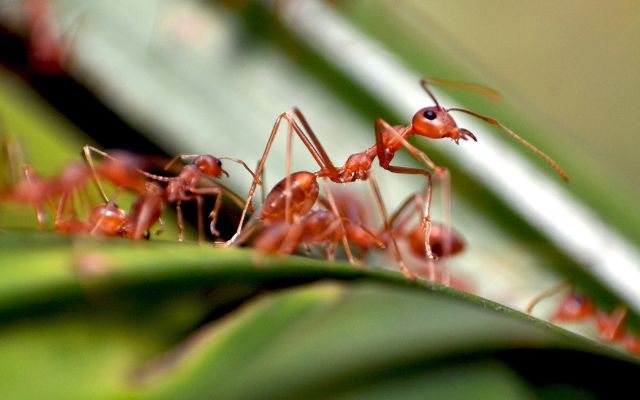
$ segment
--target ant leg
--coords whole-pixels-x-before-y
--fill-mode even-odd
[[[354,225],[360,228],[374,240],[376,247],[377,245],[380,249],[384,249],[386,247],[384,243],[378,238],[375,233],[374,233],[361,222],[357,221],[352,221],[346,217],[341,217],[343,224],[346,222]]]
[[[157,236],[158,236],[164,232],[165,228],[165,223],[163,219],[161,218],[158,219],[159,226],[157,230],[156,230],[154,234]]]
[[[177,200],[176,203],[177,222],[178,230],[178,239],[179,243],[184,241],[183,232],[183,217],[181,207],[181,200]]]
[[[216,236],[216,237],[220,235],[216,228],[217,218],[222,205],[222,199],[224,191],[222,188],[216,187],[211,187],[207,188],[196,188],[191,190],[192,193],[199,195],[215,195],[216,197],[213,210],[209,213],[209,218],[211,218],[210,227],[210,231],[212,235]],[[200,214],[199,219],[202,214],[201,210],[198,210]]]
[[[265,178],[265,172],[264,168],[263,168],[259,176],[260,181],[262,182],[261,187],[261,201],[262,205],[264,203],[266,194],[265,193],[265,185],[266,187]],[[255,165],[257,170],[257,166],[259,165]]]
[[[287,130],[286,154],[285,161],[285,174],[286,178],[285,183],[285,221],[288,225],[292,223],[291,210],[291,171],[292,143],[292,129],[290,123]]]
[[[34,208],[36,212],[36,216],[40,230],[44,230],[46,223],[46,214],[42,204],[34,204]],[[25,176],[26,181],[32,186],[35,176],[35,172],[30,165],[25,164],[23,167],[23,171]]]
[[[319,140],[303,114],[297,107],[293,107],[292,110],[293,114],[298,118],[306,132],[308,138],[310,138],[313,143],[318,155],[321,160],[322,161],[318,163],[322,170],[327,170],[330,179],[335,182],[338,178],[339,173]]]
[[[340,215],[336,204],[335,199],[327,183],[327,178],[323,177],[322,180],[323,186],[327,195],[328,200],[332,211],[337,218],[340,224],[342,240],[343,246],[348,260],[351,265],[356,264],[355,260],[351,251],[346,234],[346,230],[344,224]]]
[[[203,211],[203,200],[202,196],[196,194],[195,199],[197,204],[198,222],[197,221],[198,225],[197,227],[198,231],[198,243],[202,243],[204,240],[204,234]]]
[[[412,214],[406,214],[401,220],[400,217],[402,214],[410,205],[414,205],[419,215],[421,212],[423,202],[421,197],[419,193],[414,193],[406,198],[394,212],[391,216],[389,220],[394,232],[397,236],[403,232],[399,231],[408,223],[408,221],[412,216]],[[397,225],[398,229],[395,228]]]
[[[393,134],[395,139],[415,158],[423,162],[428,168],[437,172],[440,168],[423,152],[419,150],[412,145],[405,139],[404,134],[409,131],[410,127],[405,128],[400,134],[397,130],[382,119],[378,118],[375,122],[376,142],[378,156],[381,167],[387,169],[392,166],[386,161],[385,152],[385,146],[382,135],[382,132],[389,132]],[[397,172],[413,174],[426,174],[423,172],[416,172],[422,170],[414,168],[398,167],[394,168],[401,168],[401,171],[394,171],[390,169],[391,172]]]
[[[442,172],[438,177],[442,183],[442,190],[441,194],[442,198],[442,210],[444,234],[443,249],[443,276],[442,283],[449,286],[450,282],[450,273],[444,260],[451,256],[452,242],[452,217],[451,206],[452,208],[451,199],[452,199],[451,192],[451,176],[448,169],[444,168]]]
[[[54,220],[54,229],[58,229],[63,220],[64,212],[66,204],[66,193],[62,193],[57,206],[55,215]]]
[[[612,314],[600,313],[595,317],[602,340],[609,342],[612,342],[617,340],[624,336],[624,328],[623,323],[627,313],[627,307],[622,306],[615,309]]]
[[[279,115],[276,120],[273,127],[255,173],[256,176],[261,176],[266,159],[270,151],[283,119],[286,121],[303,143],[313,158],[323,170],[327,169],[326,162],[322,157],[322,153],[317,150],[309,139],[299,127],[293,118],[289,113],[285,112]],[[225,243],[226,246],[233,244],[237,239],[242,229],[246,215],[249,209],[258,184],[258,182],[254,179],[248,193],[236,232],[232,238]]]
[[[437,257],[432,252],[430,244],[431,222],[430,210],[431,206],[432,188],[432,179],[430,174],[427,178],[427,185],[425,189],[424,206],[422,216],[422,225],[424,233],[425,243],[425,253],[427,261],[427,267],[429,271],[430,280],[435,281],[436,279],[436,274],[434,262]]]
[[[374,194],[379,211],[383,219],[385,229],[389,234],[393,250],[393,254],[399,269],[408,279],[415,280],[417,279],[415,275],[405,265],[403,260],[394,234],[391,226],[379,187],[373,174],[369,174],[369,179],[370,185]]]
[[[282,120],[285,117],[286,113],[281,113],[277,118],[275,122],[262,155],[258,163],[256,171],[257,176],[261,175],[267,157],[270,151]],[[236,232],[231,239],[226,242],[224,246],[228,246],[236,242],[241,233],[246,215],[251,205],[254,194],[257,187],[257,182],[253,181],[247,196]]]

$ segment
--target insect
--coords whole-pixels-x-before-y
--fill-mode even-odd
[[[210,187],[198,187],[205,178],[219,178],[224,174],[230,176],[222,167],[222,160],[226,159],[242,165],[252,176],[254,183],[258,184],[260,181],[256,174],[241,160],[228,157],[215,157],[211,155],[179,155],[170,161],[165,167],[166,170],[178,160],[191,161],[191,164],[184,165],[177,176],[169,177],[152,174],[145,171],[139,171],[145,176],[150,179],[166,183],[165,194],[165,201],[176,205],[179,242],[184,241],[183,229],[184,225],[182,211],[182,203],[195,200],[198,208],[198,224],[199,240],[204,241],[203,202],[203,195],[216,195],[214,208],[209,215],[211,219],[210,226],[210,232],[215,236],[219,235],[216,226],[217,217],[222,203],[222,196],[225,191],[222,186],[216,183]]]
[[[367,253],[371,248],[393,249],[390,241],[393,236],[400,243],[406,243],[406,247],[416,260],[420,261],[418,266],[412,268],[420,276],[468,291],[472,286],[458,279],[452,281],[444,266],[441,262],[437,271],[431,263],[425,263],[426,257],[424,243],[424,232],[420,223],[412,225],[410,219],[416,215],[420,216],[422,204],[421,194],[417,193],[410,196],[398,206],[389,219],[392,230],[392,234],[386,230],[384,225],[377,229],[371,228],[373,224],[368,214],[366,201],[352,191],[343,190],[335,193],[336,202],[340,215],[344,218],[346,232],[350,242],[359,246],[362,253]],[[439,223],[433,223],[431,227],[431,236],[430,243],[434,255],[440,258],[453,256],[463,251],[465,246],[464,241],[459,234]],[[416,214],[405,212],[415,206]]]
[[[302,171],[291,173],[291,143],[294,131],[302,141],[314,159],[322,167],[328,164],[335,170],[326,152],[311,129],[304,116],[299,109],[295,108],[290,112],[281,113],[276,120],[257,168],[256,174],[261,174],[268,155],[282,121],[287,121],[288,125],[286,166],[286,176],[268,195],[262,208],[260,220],[270,220],[269,213],[274,213],[278,220],[283,220],[289,223],[293,223],[293,215],[301,216],[310,211],[318,198],[319,191],[318,178],[329,180],[339,183],[345,183],[340,180],[331,179],[322,169],[316,172]],[[251,186],[245,203],[236,234],[225,244],[229,245],[237,243],[243,228],[243,222],[257,186],[255,182]],[[369,179],[376,196],[376,201],[384,220],[388,220],[380,192],[374,179]],[[343,235],[342,240],[346,255],[350,262],[355,262],[350,251],[347,237]],[[398,264],[402,272],[409,278],[415,279],[414,275],[406,268],[400,259]],[[338,218],[342,231],[346,230],[343,222],[334,206],[330,208]],[[300,128],[293,115],[299,119],[303,126],[305,131]],[[328,188],[327,195],[331,199]],[[399,256],[399,249],[395,252]]]
[[[287,203],[286,186],[287,178],[282,179],[271,191],[267,196],[258,218],[265,227],[259,234],[254,243],[254,247],[261,251],[269,253],[292,253],[302,245],[324,244],[325,258],[334,260],[338,242],[343,242],[346,255],[350,262],[355,262],[348,243],[353,242],[359,245],[369,245],[369,241],[381,247],[385,246],[373,233],[365,228],[357,221],[351,220],[340,213],[334,197],[330,190],[325,186],[328,198],[319,197],[319,188],[316,177],[308,172],[301,171],[291,174],[290,202],[289,221],[286,212]],[[322,207],[315,210],[310,209],[317,204]],[[356,233],[356,226],[364,230]]]
[[[426,107],[415,113],[409,126],[392,126],[382,119],[376,119],[375,124],[376,143],[362,152],[353,154],[347,160],[343,166],[336,168],[300,110],[294,107],[290,113],[283,113],[278,116],[271,133],[256,172],[260,174],[282,120],[286,120],[289,126],[289,130],[293,130],[305,146],[321,169],[314,174],[318,177],[325,177],[334,182],[343,183],[359,180],[370,180],[370,170],[376,158],[383,169],[396,173],[424,175],[427,179],[422,225],[424,233],[424,244],[426,257],[431,260],[435,258],[430,245],[430,212],[432,173],[445,182],[448,182],[448,171],[432,162],[428,156],[406,141],[409,137],[416,135],[434,139],[449,138],[458,144],[460,140],[477,139],[474,134],[466,129],[458,127],[450,112],[455,111],[466,113],[498,127],[540,156],[556,170],[564,180],[568,180],[568,176],[558,164],[545,154],[496,120],[462,108],[454,108],[446,109],[441,106],[429,88],[428,79],[422,79],[421,84],[436,106]],[[404,148],[414,157],[422,161],[428,169],[398,166],[391,164],[396,152]],[[250,189],[236,234],[228,243],[232,243],[240,233],[245,215],[256,188],[254,184]],[[304,128],[304,132],[297,126],[296,117]]]
[[[628,332],[625,328],[624,323],[627,313],[627,308],[624,306],[619,306],[610,313],[604,311],[597,308],[591,300],[573,288],[570,292],[564,296],[556,310],[550,319],[554,322],[577,322],[593,320],[602,340],[608,342],[620,343],[630,352],[636,354],[640,354],[640,339],[638,336]],[[549,289],[534,298],[527,308],[527,312],[531,313],[536,305],[541,301],[556,294],[568,287],[572,284],[564,282]]]

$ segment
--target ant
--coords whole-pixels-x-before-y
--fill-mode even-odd
[[[286,120],[288,124],[288,134],[286,166],[286,176],[272,191],[266,198],[260,218],[264,221],[270,218],[269,213],[277,214],[277,219],[292,222],[292,212],[298,217],[307,213],[315,203],[318,197],[319,189],[317,179],[322,178],[338,183],[352,182],[349,180],[340,179],[339,174],[302,113],[298,108],[293,108],[291,112],[281,113],[276,120],[257,168],[256,174],[261,174],[268,155],[282,121]],[[322,170],[313,173],[304,171],[290,173],[291,155],[291,140],[293,131],[298,136]],[[236,234],[225,244],[229,245],[237,242],[243,227],[243,222],[258,184],[254,182],[251,187],[245,203]],[[388,221],[385,207],[377,184],[368,173],[363,179],[368,179],[376,197],[377,204],[384,220]],[[394,239],[392,239],[399,260],[398,264],[402,272],[410,279],[416,278],[403,264]],[[349,249],[346,236],[343,236],[343,243],[350,262],[354,262]],[[338,218],[343,232],[345,228],[341,218]],[[301,122],[304,132],[299,126],[295,119],[296,118]],[[333,210],[335,214],[339,216],[337,210]],[[330,173],[326,171],[333,171],[336,173]]]
[[[63,220],[64,206],[64,201],[61,197],[56,213],[55,224],[55,231],[62,233],[87,233],[92,235],[117,236],[138,240],[149,237],[149,230],[159,220],[162,226],[161,215],[164,192],[161,186],[154,182],[147,182],[144,192],[139,193],[128,214],[114,203],[119,191],[105,204],[96,206],[91,210],[88,221],[78,221],[75,216],[70,220]],[[162,227],[156,234],[161,233]]]
[[[557,309],[551,318],[551,322],[579,322],[592,319],[593,320],[602,340],[608,342],[616,342],[621,344],[629,351],[634,354],[640,354],[640,337],[627,332],[624,326],[624,321],[627,314],[627,308],[623,306],[618,306],[613,312],[608,313],[597,308],[591,300],[573,288],[568,294],[564,296]],[[573,286],[569,283],[565,282],[549,289],[534,298],[527,308],[527,313],[531,313],[536,305],[541,301],[556,294],[566,288]]]
[[[169,169],[177,160],[189,160],[193,163],[183,166],[178,175],[174,177],[167,177],[149,173],[145,171],[138,171],[148,178],[167,183],[164,197],[167,202],[176,204],[179,241],[184,241],[183,232],[183,226],[182,203],[195,200],[198,208],[198,222],[199,240],[204,241],[203,214],[203,195],[216,195],[214,207],[208,216],[211,218],[210,231],[214,236],[220,236],[215,226],[218,214],[222,204],[222,196],[225,191],[222,186],[216,182],[214,187],[198,187],[199,183],[206,178],[219,178],[224,174],[228,177],[228,172],[223,169],[221,160],[226,159],[242,165],[251,175],[254,183],[258,184],[260,181],[256,174],[241,160],[228,157],[215,157],[211,155],[180,155],[175,157],[165,166],[165,170]]]
[[[258,236],[254,242],[254,247],[263,252],[291,254],[302,245],[325,244],[325,255],[327,259],[334,260],[337,244],[342,240],[347,257],[351,263],[355,262],[348,243],[353,242],[361,246],[369,246],[376,245],[384,249],[384,244],[369,230],[360,222],[341,215],[336,200],[326,185],[325,189],[328,199],[318,197],[319,189],[314,175],[303,170],[289,175],[294,185],[291,194],[291,216],[293,222],[287,220],[285,211],[287,197],[285,191],[287,178],[281,180],[267,196],[259,217],[262,222],[266,227]],[[325,209],[310,210],[317,201]],[[298,190],[296,185],[300,183],[310,190]],[[310,182],[305,186],[304,181]]]
[[[258,219],[266,224],[283,221],[290,225],[308,213],[315,204],[318,198],[319,192],[318,178],[322,178],[329,201],[329,205],[334,215],[336,223],[340,225],[339,236],[342,240],[346,255],[350,263],[355,264],[345,233],[345,226],[326,183],[330,178],[320,171],[314,173],[305,171],[291,172],[291,144],[294,131],[320,165],[324,165],[322,160],[329,158],[315,135],[299,110],[295,108],[291,111],[303,124],[306,133],[304,133],[290,113],[281,113],[277,119],[257,168],[256,174],[262,174],[265,162],[282,120],[287,120],[288,126],[286,168],[286,177],[277,184],[266,197]],[[249,191],[236,233],[226,244],[239,244],[247,235],[240,236],[247,211],[251,205],[251,201],[258,184],[254,182]],[[384,219],[387,220],[386,212],[379,189],[374,179],[370,179],[379,207]],[[398,263],[402,272],[411,279],[415,279],[414,275],[405,267],[400,258]],[[400,257],[399,249],[395,252]]]
[[[406,140],[411,136],[416,135],[433,139],[450,138],[458,144],[460,140],[477,139],[474,134],[466,129],[458,127],[450,112],[455,111],[466,113],[496,126],[540,156],[556,170],[564,180],[568,182],[568,176],[558,164],[541,151],[496,120],[462,108],[452,108],[446,109],[441,106],[429,88],[428,80],[423,78],[420,84],[433,101],[435,106],[423,108],[414,114],[410,126],[392,126],[382,119],[376,119],[375,124],[376,143],[363,152],[352,154],[342,167],[336,168],[300,110],[294,107],[290,113],[283,113],[278,116],[271,133],[256,172],[260,174],[282,119],[287,120],[290,129],[295,132],[321,169],[315,173],[315,177],[325,177],[336,183],[344,183],[359,180],[370,180],[370,170],[376,157],[382,168],[395,173],[424,175],[427,179],[427,184],[422,223],[424,234],[424,244],[426,256],[429,260],[435,259],[429,243],[430,235],[430,209],[432,170],[442,181],[448,182],[448,170],[433,163],[426,154],[417,149]],[[404,147],[413,156],[427,166],[429,170],[391,165],[396,152]],[[250,189],[236,234],[227,244],[233,243],[240,233],[246,213],[256,188],[255,182]],[[305,130],[303,133],[293,117],[298,119]],[[389,228],[387,218],[384,225]]]
[[[424,243],[424,232],[420,224],[407,228],[411,214],[404,213],[411,204],[415,204],[417,210],[420,214],[422,201],[419,194],[410,195],[392,215],[389,220],[392,230],[391,236],[384,226],[376,233],[366,227],[371,224],[366,211],[366,206],[362,198],[353,194],[344,191],[336,193],[336,201],[338,209],[344,220],[347,236],[351,242],[358,244],[362,252],[366,252],[372,247],[388,248],[391,237],[395,237],[398,241],[404,241],[412,254],[417,258],[423,261],[426,257]],[[457,254],[463,251],[465,246],[464,241],[459,234],[439,223],[433,223],[431,227],[431,233],[430,243],[433,254],[438,258],[449,257]],[[436,271],[431,269],[432,263],[427,263],[427,275],[420,271],[419,275],[425,276],[432,280],[439,281],[448,285],[452,284],[461,289],[469,291],[470,286],[458,281],[450,281],[449,276],[442,273],[437,278]]]

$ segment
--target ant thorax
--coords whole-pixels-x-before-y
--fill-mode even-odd
[[[369,176],[369,171],[371,167],[372,163],[376,156],[375,148],[373,152],[367,151],[359,153],[353,154],[348,158],[344,165],[339,171],[338,177],[342,183],[353,182],[357,180],[367,180]]]

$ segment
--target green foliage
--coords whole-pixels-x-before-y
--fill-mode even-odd
[[[0,391],[14,398],[114,398],[223,398],[227,399],[276,398],[376,397],[413,398],[427,394],[463,398],[472,393],[489,398],[496,396],[526,398],[545,388],[536,384],[548,381],[576,388],[597,389],[597,382],[559,373],[551,366],[532,375],[513,367],[527,363],[537,352],[544,352],[547,363],[560,356],[569,367],[608,363],[621,374],[636,369],[634,359],[492,302],[442,286],[405,280],[397,274],[295,257],[265,257],[249,251],[172,243],[131,243],[127,241],[71,238],[40,234],[4,234],[0,256],[0,373]]]

